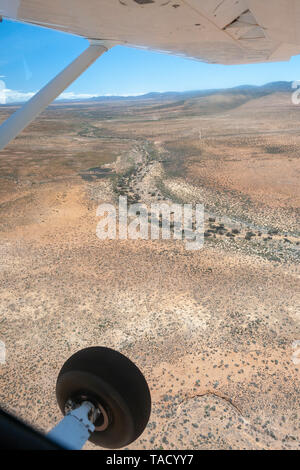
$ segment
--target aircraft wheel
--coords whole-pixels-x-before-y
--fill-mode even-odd
[[[89,438],[91,442],[105,448],[120,448],[128,445],[139,437],[144,430],[149,420],[151,409],[151,396],[146,380],[137,366],[121,353],[105,347],[90,347],[77,352],[66,361],[59,374],[56,386],[56,393],[58,404],[64,415],[68,410],[68,403],[80,403],[86,400],[91,402],[102,412],[94,424],[96,429]]]

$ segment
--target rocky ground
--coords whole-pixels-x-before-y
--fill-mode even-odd
[[[109,168],[100,168],[92,170],[91,180],[96,179],[104,172],[117,175],[112,188],[116,196],[126,196],[128,204],[143,203],[150,209],[152,203],[166,203],[170,206],[174,203],[205,203],[201,189],[189,184],[182,178],[169,178],[162,165],[168,154],[160,145],[152,145],[147,141],[133,148],[130,154],[130,158],[126,155]],[[227,238],[243,246],[244,250],[250,250],[262,256],[269,257],[275,261],[281,259],[286,261],[290,259],[296,261],[299,257],[299,251],[300,239],[294,231],[284,232],[277,228],[268,228],[255,225],[226,215],[220,216],[206,209],[205,213],[204,238],[216,242]],[[251,242],[247,248],[245,242]]]
[[[299,231],[295,221],[298,215],[296,176],[299,172],[297,146],[282,144],[284,111],[286,131],[290,133],[294,110],[285,111],[275,98],[267,120],[266,102],[256,108],[255,120],[248,109],[235,109],[226,117],[215,115],[210,129],[208,119],[193,118],[195,129],[206,129],[199,142],[190,131],[191,121],[177,110],[176,118],[157,110],[156,119],[142,123],[140,118],[150,112],[148,107],[126,108],[126,114],[114,115],[114,108],[105,108],[100,120],[100,106],[51,109],[3,153],[1,162],[0,213],[1,234],[0,257],[0,339],[6,343],[6,364],[0,365],[0,401],[3,406],[45,432],[61,419],[55,397],[56,377],[64,361],[73,353],[84,347],[102,345],[117,349],[134,361],[144,373],[150,386],[153,404],[150,422],[141,438],[129,447],[137,449],[299,449],[299,377]],[[202,251],[187,251],[182,240],[99,240],[96,235],[96,207],[102,202],[116,203],[119,195],[127,195],[129,203],[174,202],[205,203],[205,242]],[[280,137],[266,137],[271,123],[281,129]],[[265,123],[262,138],[254,124],[261,120]],[[209,130],[227,137],[205,136]],[[240,140],[250,127],[253,136]],[[279,178],[279,161],[284,172],[284,178]],[[58,116],[65,127],[57,129]],[[236,131],[236,121],[246,123]],[[247,168],[249,179],[242,179]],[[266,145],[274,152],[266,154]]]

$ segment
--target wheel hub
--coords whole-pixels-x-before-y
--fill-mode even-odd
[[[81,395],[72,399],[68,399],[65,405],[64,411],[66,415],[72,411],[80,407],[83,402],[90,402],[93,406],[88,417],[91,422],[95,427],[95,431],[105,431],[108,427],[110,423],[109,417],[107,412],[105,408],[95,398],[91,398],[87,395]]]

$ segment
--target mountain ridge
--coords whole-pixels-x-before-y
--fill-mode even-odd
[[[141,102],[146,100],[153,101],[157,101],[184,100],[196,98],[208,97],[214,95],[222,95],[233,96],[241,94],[252,99],[253,98],[260,97],[277,92],[292,92],[292,81],[277,81],[273,82],[270,82],[263,85],[251,85],[247,84],[229,88],[194,90],[182,91],[150,92],[142,95],[128,96],[117,95],[115,96],[100,96],[89,98],[68,98],[55,100],[55,104],[60,103],[82,103],[113,102],[121,101],[124,102]],[[10,103],[2,104],[0,102],[0,107],[12,107],[20,105],[24,103],[15,101]]]

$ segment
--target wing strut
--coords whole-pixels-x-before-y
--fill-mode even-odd
[[[90,46],[77,58],[26,103],[0,126],[0,151],[10,142],[28,125],[78,77],[104,53],[112,47],[108,42],[99,40],[90,40]]]

